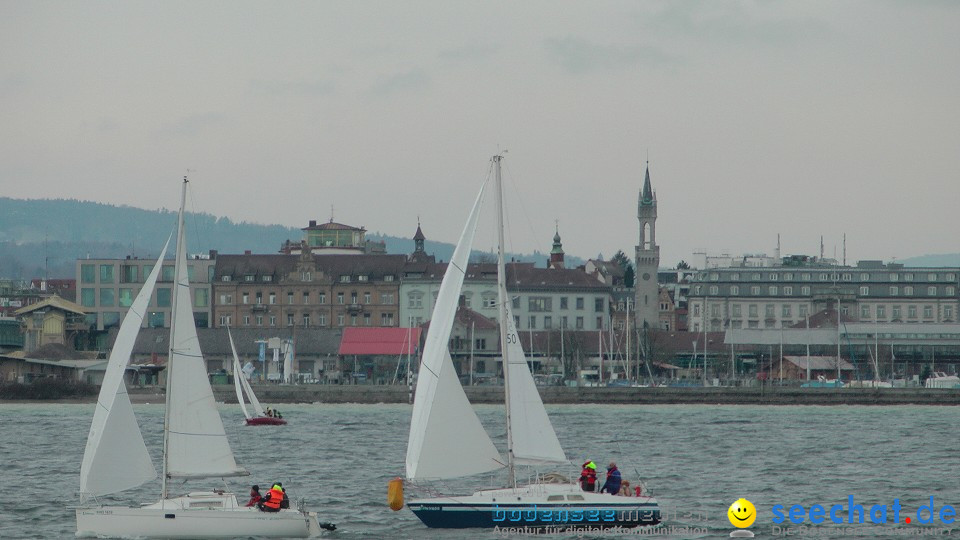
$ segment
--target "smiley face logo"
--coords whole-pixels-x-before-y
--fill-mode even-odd
[[[753,504],[746,499],[740,498],[735,501],[728,509],[728,518],[731,524],[738,528],[746,528],[751,526],[754,522],[756,518],[756,510]]]

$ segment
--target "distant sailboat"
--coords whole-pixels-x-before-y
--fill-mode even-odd
[[[406,505],[429,527],[456,528],[528,527],[532,528],[589,526],[598,527],[629,527],[660,522],[658,502],[650,496],[626,497],[584,491],[574,482],[552,483],[546,482],[517,486],[514,466],[568,463],[542,402],[519,341],[506,288],[503,231],[503,202],[500,165],[501,155],[493,157],[496,180],[499,245],[498,268],[498,297],[505,394],[507,441],[506,457],[501,456],[473,410],[458,379],[448,348],[450,336],[486,183],[481,188],[442,281],[426,338],[415,396],[406,459],[406,476],[408,481],[454,478],[507,468],[509,477],[507,488],[482,490],[465,496],[441,496],[411,500]],[[391,509],[402,509],[402,480],[395,480],[389,490]]]
[[[178,224],[172,317],[170,331],[164,428],[162,489],[159,501],[131,507],[101,505],[95,498],[136,487],[155,478],[157,474],[148,453],[123,382],[123,374],[146,311],[167,247],[162,253],[122,323],[108,364],[88,438],[80,473],[81,507],[76,509],[77,537],[195,538],[278,537],[307,537],[319,535],[321,528],[315,512],[282,508],[279,512],[261,512],[255,507],[242,507],[234,494],[218,489],[171,497],[168,484],[173,479],[183,480],[245,476],[250,474],[235,462],[211,389],[194,322],[186,262],[184,235],[184,206],[187,182],[184,178]]]
[[[228,326],[228,336],[233,357],[233,372],[234,384],[237,398],[246,420],[246,425],[283,425],[288,422],[282,418],[267,415],[252,389],[241,366],[233,339]],[[253,411],[252,416],[247,408],[245,402],[248,400]]]

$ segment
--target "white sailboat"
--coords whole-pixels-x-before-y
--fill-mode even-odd
[[[282,418],[266,414],[249,383],[241,365],[229,327],[228,328],[228,336],[233,357],[233,374],[235,390],[238,402],[245,417],[245,423],[248,425],[284,425],[288,422]],[[249,412],[246,406],[246,401],[249,401],[253,414]]]
[[[470,405],[459,381],[447,347],[486,184],[481,188],[442,281],[426,338],[415,396],[406,459],[406,477],[409,482],[460,477],[507,468],[509,478],[507,488],[476,491],[473,495],[428,497],[408,501],[407,506],[429,527],[456,528],[509,526],[574,528],[578,526],[608,527],[659,523],[660,513],[656,500],[650,496],[626,497],[583,491],[575,482],[516,485],[515,465],[568,464],[542,402],[520,345],[506,289],[503,232],[503,202],[500,167],[502,155],[493,157],[496,181],[499,240],[498,275],[499,314],[505,393],[507,440],[506,456],[501,456]],[[402,507],[391,498],[391,508]]]
[[[159,501],[138,506],[106,506],[98,503],[96,498],[138,486],[157,477],[148,453],[123,382],[123,374],[145,313],[166,251],[166,247],[122,323],[108,365],[89,434],[80,473],[81,506],[76,509],[77,537],[233,538],[238,537],[306,537],[320,535],[321,529],[315,512],[287,509],[276,512],[261,512],[255,507],[242,507],[233,493],[217,490],[171,496],[168,481],[243,476],[250,474],[235,461],[210,387],[193,317],[186,263],[184,235],[184,206],[187,182],[184,178],[178,224],[173,303],[167,371],[166,403],[164,426],[162,493]]]

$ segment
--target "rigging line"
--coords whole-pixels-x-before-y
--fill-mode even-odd
[[[531,212],[527,212],[527,207],[520,191],[518,182],[515,179],[509,164],[508,162],[505,166],[508,179],[512,187],[519,205],[520,207],[521,214],[525,216],[528,230],[532,238],[539,239],[540,237],[533,225],[533,223],[530,218]],[[513,245],[512,236],[509,241],[512,252],[517,252]],[[505,211],[507,221],[509,221],[509,214],[511,213]]]

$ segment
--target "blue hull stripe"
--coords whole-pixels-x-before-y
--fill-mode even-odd
[[[608,506],[586,505],[538,505],[534,508],[529,505],[502,505],[508,508],[501,508],[488,505],[473,505],[461,503],[417,504],[408,505],[411,510],[426,526],[433,528],[469,528],[524,527],[536,528],[553,527],[632,527],[658,524],[661,518],[659,508],[654,504],[636,504],[621,508]]]

